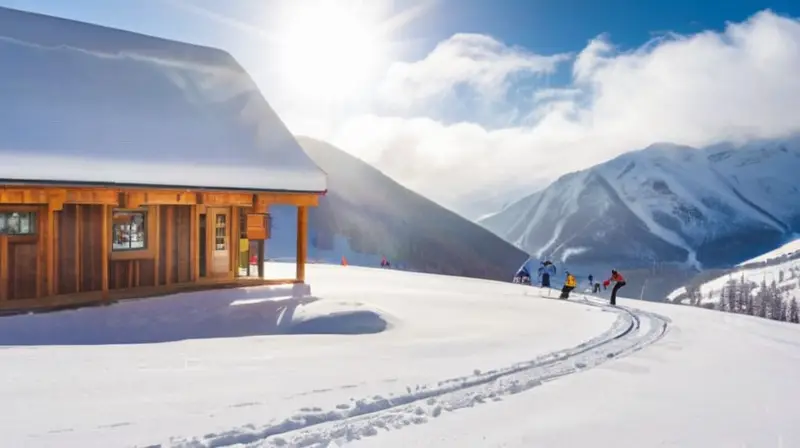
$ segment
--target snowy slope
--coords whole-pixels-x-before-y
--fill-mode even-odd
[[[287,299],[233,307],[220,305],[234,300],[249,301],[259,297],[263,288],[185,294],[107,307],[0,319],[0,396],[8,410],[0,424],[4,446],[34,447],[55,446],[115,447],[168,442],[171,436],[190,437],[232,432],[228,444],[217,440],[215,447],[246,440],[255,425],[280,424],[285,420],[326,419],[325,414],[380,406],[381,400],[402,396],[421,387],[430,388],[449,378],[470,377],[564,348],[575,346],[604,332],[615,323],[616,315],[593,307],[537,298],[536,289],[505,283],[354,267],[309,265],[308,277],[318,301],[303,306]],[[358,336],[301,334],[324,333],[319,317],[334,316],[326,325],[333,333],[372,333],[380,319],[388,324],[388,331]],[[267,264],[266,271],[280,276],[282,270],[293,272],[293,264]],[[143,335],[157,333],[152,344],[141,344]],[[216,328],[216,338],[208,339],[209,326]],[[170,324],[179,327],[166,335],[163,328]],[[264,323],[260,331],[253,323],[261,319]],[[305,324],[316,317],[317,325]]]
[[[255,83],[234,58],[224,51],[73,21],[0,7],[0,154],[0,179],[19,182],[37,180],[54,182],[191,187],[196,186],[264,190],[325,191],[325,175],[301,149],[287,128],[264,98]]]
[[[662,341],[627,357],[544,385],[530,392],[506,397],[501,401],[444,414],[433,423],[417,425],[398,431],[380,431],[376,437],[366,438],[346,446],[356,448],[502,447],[507,448],[554,447],[632,448],[653,447],[699,448],[722,447],[772,448],[800,446],[800,427],[796,424],[800,391],[794,384],[799,365],[800,326],[692,308],[636,301],[636,307],[669,315],[672,329]]]
[[[729,266],[772,248],[800,227],[800,182],[796,179],[800,168],[800,138],[783,141],[751,143],[742,147],[719,145],[702,149],[660,144],[627,154],[587,170],[563,176],[544,190],[535,193],[480,221],[482,225],[529,252],[574,264],[599,265],[613,263],[621,267],[647,267],[655,261],[680,263],[687,267]]]
[[[765,283],[768,287],[774,282],[778,288],[784,291],[784,301],[800,300],[800,240],[795,239],[776,249],[760,256],[754,258],[712,279],[701,277],[691,282],[690,286],[678,288],[668,296],[667,300],[674,302],[687,303],[691,301],[688,295],[690,290],[699,291],[699,297],[694,304],[700,306],[710,306],[719,304],[721,295],[730,282],[745,282],[753,284],[752,294],[756,295]]]
[[[309,258],[337,264],[344,255],[350,265],[378,266],[383,255],[395,266],[410,270],[503,280],[508,280],[527,257],[522,251],[478,225],[401,186],[373,167],[339,149],[324,142],[298,136],[298,141],[311,158],[327,173],[329,192],[321,198],[319,207],[312,208],[309,215],[310,231]],[[273,236],[267,243],[267,257],[275,259],[292,259],[295,255],[296,212],[294,207],[272,207],[273,221]]]
[[[790,257],[796,254],[800,253],[800,237],[797,238],[771,251],[759,256],[753,258],[739,264],[739,266],[743,266],[772,261],[779,258],[786,257]]]
[[[98,308],[0,319],[0,393],[9,412],[0,423],[4,445],[25,447],[68,446],[104,447],[127,446],[225,447],[376,446],[382,447],[435,446],[588,446],[599,447],[682,446],[795,446],[800,440],[794,411],[800,395],[793,382],[799,363],[800,327],[694,308],[620,300],[623,307],[611,309],[600,300],[575,295],[570,302],[542,298],[540,289],[506,283],[363,268],[313,265],[307,271],[318,300],[304,303],[273,297],[257,300],[267,289],[193,293]],[[172,320],[178,330],[148,343],[134,340]],[[203,330],[209,322],[228,331],[211,338]],[[269,264],[268,272],[294,269],[291,265]],[[67,339],[79,327],[82,340]],[[248,330],[232,333],[245,320]]]

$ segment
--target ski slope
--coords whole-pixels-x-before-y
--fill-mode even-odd
[[[692,308],[621,300],[619,309],[607,307],[604,300],[574,295],[569,302],[546,298],[548,293],[537,288],[479,280],[354,267],[308,265],[308,274],[314,297],[302,299],[278,296],[269,288],[201,292],[123,303],[116,306],[0,318],[0,394],[8,411],[0,423],[4,445],[32,447],[71,446],[94,447],[135,446],[219,447],[332,446],[652,446],[678,439],[681,446],[723,446],[746,441],[759,446],[775,446],[778,434],[786,447],[800,442],[800,431],[792,417],[800,396],[792,381],[799,365],[800,327]],[[266,272],[277,277],[294,268],[292,264],[270,263]],[[742,388],[739,380],[760,387]]]

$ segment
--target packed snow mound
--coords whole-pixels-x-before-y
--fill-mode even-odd
[[[286,332],[296,334],[339,334],[346,335],[379,333],[390,327],[388,319],[383,311],[373,309],[361,302],[347,301],[331,301],[321,300],[297,310]]]
[[[800,137],[787,140],[755,142],[743,146],[721,145],[700,149],[668,144],[655,145],[640,151],[632,152],[586,170],[563,176],[544,190],[535,193],[480,221],[482,225],[531,254],[557,261],[568,258],[572,265],[598,266],[613,260],[619,267],[650,268],[654,261],[682,264],[688,268],[709,267],[726,267],[775,247],[800,228],[800,185],[796,179],[800,168]]]

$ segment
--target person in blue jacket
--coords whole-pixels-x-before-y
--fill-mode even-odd
[[[541,287],[550,288],[550,278],[556,275],[557,271],[555,265],[551,261],[547,260],[542,262],[540,267],[538,270],[538,275],[540,279],[541,283]]]
[[[523,264],[518,270],[514,276],[513,283],[518,283],[530,285],[531,283],[531,276],[530,272],[531,270],[530,266],[531,262],[530,258],[523,263]]]
[[[531,281],[530,274],[524,264],[521,269],[516,273],[513,282],[515,283],[531,285]]]

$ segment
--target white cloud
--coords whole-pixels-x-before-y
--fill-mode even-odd
[[[568,59],[568,55],[539,56],[520,48],[509,47],[489,36],[477,34],[457,34],[440,43],[422,60],[410,63],[400,62],[393,64],[389,69],[386,77],[380,88],[382,98],[391,104],[406,107],[433,99],[438,100],[450,93],[452,89],[460,85],[467,85],[488,99],[496,99],[505,94],[514,76],[520,76],[552,73],[556,68],[557,64]]]
[[[723,32],[705,32],[688,36],[664,35],[631,52],[619,52],[603,35],[592,41],[573,59],[573,83],[563,89],[544,89],[531,96],[534,106],[517,126],[492,130],[477,123],[446,124],[432,117],[394,117],[366,115],[349,118],[333,135],[322,136],[372,163],[402,183],[444,203],[459,208],[465,199],[461,194],[479,189],[494,190],[509,189],[592,165],[660,140],[692,145],[753,138],[780,138],[800,130],[800,21],[764,11],[741,23],[729,24]],[[438,45],[425,59],[414,63],[398,63],[388,72],[384,93],[396,103],[439,99],[459,84],[465,84],[494,99],[512,89],[514,73],[542,73],[551,70],[564,56],[537,56],[505,45],[487,36],[458,35]]]

